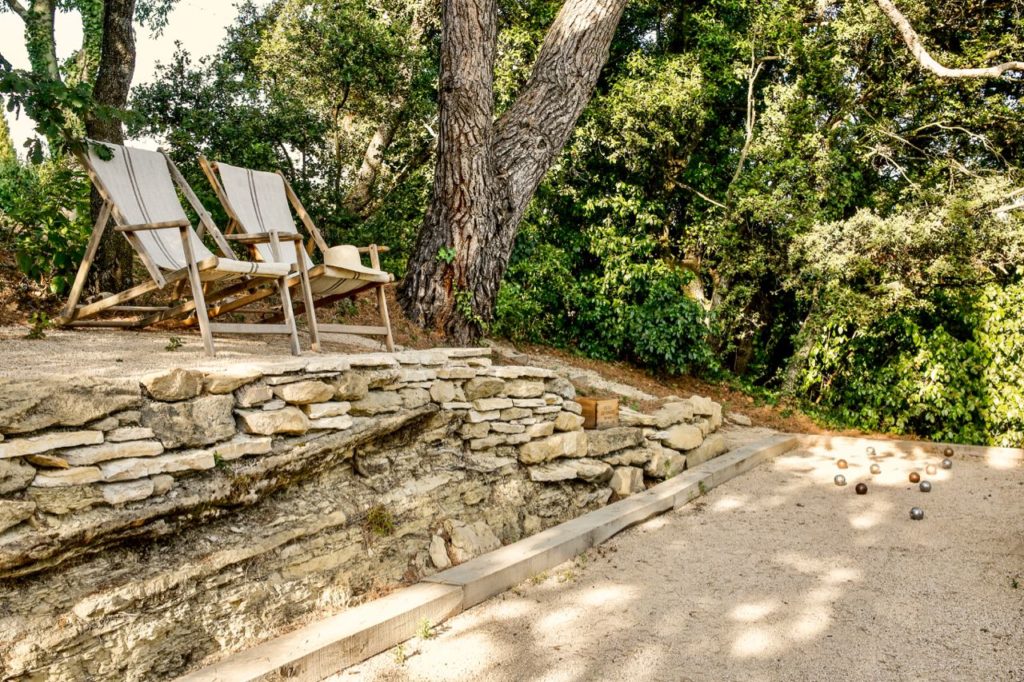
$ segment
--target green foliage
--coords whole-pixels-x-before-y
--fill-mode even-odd
[[[366,518],[366,526],[368,530],[376,535],[383,537],[392,535],[395,530],[395,521],[392,513],[383,504],[379,504],[372,507],[367,511]]]
[[[184,346],[181,338],[176,336],[171,336],[166,346],[165,345],[165,350],[171,352],[175,351]]]
[[[29,316],[29,320],[31,327],[25,338],[31,340],[39,340],[45,338],[45,330],[50,327],[51,323],[47,314],[41,311],[37,311]]]
[[[0,229],[14,250],[19,269],[32,279],[47,283],[52,292],[61,293],[70,286],[84,251],[90,228],[88,182],[85,174],[65,159],[45,162],[37,166],[21,164],[18,159],[0,160]]]

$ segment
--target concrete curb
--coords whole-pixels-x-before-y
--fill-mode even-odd
[[[920,456],[940,456],[946,447],[952,448],[958,457],[968,457],[984,459],[992,468],[1009,468],[1024,465],[1024,449],[954,444],[907,440],[893,440],[823,435],[804,435],[798,436],[800,447],[827,451],[836,450],[862,449],[872,445],[881,454],[894,451],[899,453]]]
[[[227,682],[287,680],[315,682],[412,638],[422,618],[435,625],[542,572],[560,564],[605,541],[626,528],[683,505],[711,489],[802,443],[798,436],[780,435],[734,450],[635,495],[433,575],[419,583],[233,655],[216,664],[179,678],[177,682]]]

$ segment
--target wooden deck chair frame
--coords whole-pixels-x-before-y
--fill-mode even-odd
[[[351,334],[369,336],[383,336],[388,352],[394,352],[394,342],[385,292],[386,282],[367,282],[363,285],[339,294],[332,294],[316,297],[311,285],[304,290],[311,295],[305,296],[298,313],[308,312],[307,319],[315,348],[319,348],[319,332]],[[381,325],[377,326],[353,325],[318,322],[315,307],[323,307],[374,289]],[[283,173],[276,171],[276,175],[281,179],[289,203],[310,235],[305,246],[306,255],[312,256],[317,248],[324,254],[330,248]],[[229,218],[226,234],[230,236],[237,231],[246,232],[246,228],[236,212],[218,175],[219,162],[209,160],[204,156],[199,156],[199,163]],[[368,254],[372,269],[380,270],[379,254],[389,251],[388,246],[371,245],[357,249],[360,254]],[[309,279],[313,281],[327,275],[324,265],[317,265],[307,270]],[[257,300],[266,294],[258,292],[247,298]],[[294,286],[299,282],[293,277],[288,281],[289,286]],[[297,253],[296,260],[304,264],[306,259]],[[254,243],[251,247],[253,257],[258,257]]]
[[[291,274],[262,274],[255,267],[244,273],[217,268],[223,261],[239,261],[229,246],[228,239],[245,243],[252,240],[224,236],[172,160],[162,154],[173,182],[199,216],[201,226],[194,233],[200,240],[207,230],[225,258],[214,257],[198,261],[188,234],[193,228],[189,219],[132,224],[118,206],[90,159],[87,148],[83,144],[74,152],[103,201],[63,312],[55,321],[59,326],[142,328],[162,321],[191,319],[199,326],[205,354],[215,356],[213,333],[252,334],[287,334],[290,338],[290,351],[295,355],[301,353],[287,280]],[[106,229],[112,220],[114,231],[125,235],[150,277],[150,281],[84,305],[79,305],[86,281]],[[231,297],[245,297],[247,292],[266,291],[268,296],[276,291],[281,296],[283,324],[239,324],[210,322],[212,318],[239,307]],[[161,269],[150,256],[138,236],[142,231],[178,228],[186,264],[178,269]],[[191,292],[191,300],[165,306],[128,305],[135,299],[173,284],[176,298],[182,298],[186,282]],[[264,236],[277,253],[281,241],[292,242],[297,252],[302,250],[301,238],[269,233]],[[129,319],[97,319],[104,312],[128,312],[136,315]],[[308,278],[304,267],[300,267],[299,278],[308,292]],[[207,289],[208,285],[227,282],[226,286]],[[107,144],[88,141],[84,144]],[[210,305],[222,300],[221,305]]]

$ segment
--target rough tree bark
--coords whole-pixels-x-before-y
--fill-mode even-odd
[[[492,316],[499,286],[507,266],[518,227],[538,184],[564,146],[597,81],[627,0],[566,0],[545,37],[531,75],[517,99],[496,122],[493,115],[493,75],[497,36],[495,0],[446,0],[443,5],[440,89],[440,121],[437,161],[431,202],[399,294],[405,313],[418,324],[441,331],[455,343],[468,343],[477,337]]]
[[[134,72],[136,55],[134,30],[132,24],[135,8],[135,0],[104,0],[103,35],[100,61],[92,93],[98,104],[123,110],[126,105]],[[94,291],[120,291],[132,285],[132,250],[126,239],[111,231],[105,234],[90,274],[89,288]],[[93,139],[120,144],[125,141],[121,120],[91,116],[86,122],[87,135]],[[93,220],[98,214],[101,202],[94,188],[91,199]]]

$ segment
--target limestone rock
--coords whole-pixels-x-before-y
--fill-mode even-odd
[[[26,461],[39,468],[55,468],[64,469],[70,466],[66,460],[55,454],[38,454],[25,457]]]
[[[563,402],[562,409],[577,415],[582,415],[582,405],[577,402],[568,400]]]
[[[741,426],[748,427],[752,425],[751,418],[741,413],[731,411],[726,415],[726,419],[734,424]]]
[[[78,467],[37,473],[32,482],[31,486],[42,488],[77,486],[97,482],[102,479],[100,469],[94,466]]]
[[[237,411],[243,432],[259,435],[292,434],[301,435],[310,429],[310,422],[306,415],[296,407],[286,407],[280,410],[273,411],[241,410]]]
[[[354,372],[347,372],[340,377],[335,383],[335,399],[345,401],[354,401],[363,399],[368,393],[369,387],[367,378],[361,374]]]
[[[339,431],[346,430],[352,427],[353,423],[353,418],[348,415],[343,415],[334,417],[326,417],[318,419],[310,419],[310,428],[316,430],[330,430]]]
[[[351,403],[344,401],[332,401],[305,405],[302,409],[310,419],[316,419],[340,416],[348,414],[351,408]]]
[[[169,491],[174,486],[174,479],[172,476],[165,474],[160,474],[150,478],[154,485],[154,495],[162,495]]]
[[[32,516],[36,509],[36,503],[32,501],[0,500],[0,534]]]
[[[554,429],[560,431],[576,431],[583,429],[584,417],[569,412],[563,411],[558,413],[553,423]]]
[[[577,476],[577,468],[574,462],[570,461],[559,461],[527,467],[528,469],[530,480],[537,482],[554,482],[575,479]]]
[[[664,435],[663,441],[666,446],[672,449],[681,451],[690,450],[699,446],[703,440],[703,434],[697,426],[682,424],[669,429]]]
[[[258,372],[212,372],[206,374],[204,378],[204,388],[207,393],[218,395],[231,393],[241,387],[259,380],[263,376]]]
[[[454,380],[463,380],[472,379],[477,376],[477,371],[469,367],[446,367],[438,370],[437,375],[439,379]]]
[[[712,434],[697,448],[686,452],[688,466],[691,468],[723,454],[729,449],[723,436],[716,434]]]
[[[360,372],[362,376],[366,381],[369,390],[382,388],[394,385],[400,381],[401,375],[401,371],[396,369],[383,369],[377,370]]]
[[[406,388],[399,391],[399,395],[401,399],[403,407],[407,409],[415,409],[429,403],[431,399],[429,392],[421,388]]]
[[[556,394],[567,400],[573,400],[576,396],[576,391],[572,383],[567,379],[563,377],[556,377],[545,381],[545,391]]]
[[[432,563],[437,569],[442,570],[449,568],[451,565],[451,561],[448,555],[444,539],[438,535],[432,535],[429,547],[429,555]]]
[[[480,422],[478,423],[466,423],[461,426],[460,430],[460,434],[463,439],[483,438],[490,432],[490,424],[487,422]]]
[[[542,422],[527,426],[525,430],[526,436],[530,439],[546,437],[553,435],[555,428],[554,422]]]
[[[500,411],[500,418],[504,421],[510,421],[527,418],[531,417],[533,413],[529,409],[523,408],[513,407]]]
[[[711,399],[697,395],[693,395],[689,400],[693,408],[693,414],[701,416],[711,416],[714,410],[713,406],[714,404]]]
[[[26,438],[13,438],[0,443],[0,460],[10,458],[46,452],[62,448],[68,448],[86,445],[98,444],[104,442],[104,435],[101,431],[87,430],[81,431],[53,432]]]
[[[616,467],[610,480],[609,485],[614,493],[620,497],[625,497],[644,490],[643,474],[643,470],[635,467],[624,466],[622,467]]]
[[[466,454],[463,459],[463,466],[470,471],[488,473],[497,471],[507,467],[511,469],[516,466],[516,459],[509,457],[502,457],[488,451],[473,451]]]
[[[115,379],[108,377],[62,377],[59,383],[44,380],[25,378],[0,378],[0,432],[6,435],[36,431],[53,426],[80,426],[119,411],[135,408],[143,402],[138,381],[134,379]]]
[[[159,441],[153,440],[146,441],[132,441],[117,443],[105,443],[100,445],[77,448],[63,451],[60,456],[71,466],[75,467],[86,466],[109,460],[137,457],[146,457],[158,455],[164,451],[164,447]]]
[[[512,400],[507,398],[478,398],[473,401],[474,409],[479,412],[488,412],[512,408],[513,404]]]
[[[105,501],[112,506],[145,499],[154,494],[155,487],[152,479],[147,478],[139,480],[117,483],[104,484],[99,487]]]
[[[190,401],[169,403],[159,402],[150,402],[143,406],[141,420],[143,425],[153,430],[157,438],[169,449],[185,446],[193,447],[205,445],[229,438],[236,432],[233,414],[234,400],[231,395],[214,395],[200,397]]]
[[[652,415],[655,419],[655,426],[660,429],[666,429],[674,425],[680,424],[692,419],[694,415],[694,411],[692,403],[688,401],[680,401],[678,402],[669,402],[664,405]]]
[[[513,424],[502,422],[490,422],[490,427],[494,432],[504,434],[518,434],[525,433],[527,429],[525,425],[519,424]],[[551,435],[550,433],[542,435]]]
[[[19,491],[25,489],[29,485],[36,474],[35,468],[17,459],[0,459],[0,494],[7,494]]]
[[[604,483],[610,480],[613,474],[613,467],[607,463],[597,460],[586,458],[574,461],[577,477],[589,483]]]
[[[195,470],[213,469],[216,463],[211,452],[203,450],[193,450],[176,453],[167,454],[156,457],[116,460],[101,463],[99,467],[104,481],[112,482],[132,480],[159,474]]]
[[[277,397],[290,404],[297,405],[303,405],[328,401],[335,396],[335,389],[327,383],[315,380],[296,382],[274,387],[273,392]]]
[[[506,436],[500,435],[491,435],[486,437],[470,440],[469,444],[470,450],[482,450],[491,449],[500,445],[504,445],[507,441]]]
[[[501,414],[499,411],[481,412],[474,410],[470,410],[467,415],[467,418],[470,423],[477,423],[487,421],[493,421],[501,418]]]
[[[142,378],[141,383],[147,395],[156,400],[170,402],[185,400],[196,397],[203,391],[204,375],[198,371],[177,368],[147,376]]]
[[[481,371],[481,375],[495,377],[502,379],[535,378],[547,379],[556,377],[553,371],[544,368],[527,366],[491,366],[485,368]]]
[[[723,422],[723,417],[722,406],[718,403],[712,403],[712,413],[708,419],[710,423],[710,427],[711,431],[715,431],[719,429]]]
[[[525,464],[532,464],[539,463],[562,457],[569,457],[578,458],[583,457],[587,454],[588,446],[588,437],[584,431],[562,433],[521,445],[519,452],[519,460]]]
[[[593,430],[588,433],[589,439],[589,456],[598,457],[639,445],[645,440],[641,429],[634,427],[614,427],[601,430]]]
[[[89,428],[93,430],[104,431],[110,431],[118,427],[120,423],[116,417],[111,416],[97,422],[90,424]]]
[[[120,426],[136,426],[140,423],[141,413],[137,410],[125,410],[127,411],[120,412],[114,415],[118,420]]]
[[[687,465],[687,457],[665,448],[659,451],[654,453],[651,459],[644,468],[645,473],[652,478],[665,479],[671,478],[684,471]]]
[[[505,382],[499,378],[489,377],[476,377],[466,382],[463,387],[466,399],[471,401],[480,399],[484,399],[499,395],[505,389]]]
[[[106,433],[105,438],[106,442],[111,443],[116,443],[139,440],[151,439],[156,436],[151,429],[145,427],[130,426],[126,427],[120,427]]]
[[[655,450],[648,448],[630,448],[602,458],[606,462],[615,466],[643,466],[647,464],[655,454]]]
[[[268,436],[252,436],[239,434],[228,441],[219,443],[207,450],[213,457],[226,461],[235,460],[248,455],[269,453],[272,448],[272,438]]]
[[[544,382],[538,380],[522,379],[515,379],[507,383],[503,394],[508,397],[513,398],[536,398],[541,396],[547,391]]]
[[[243,386],[235,391],[235,397],[238,405],[244,408],[257,406],[267,402],[273,399],[273,393],[269,386],[263,383],[257,383]]]
[[[430,396],[432,400],[438,403],[454,402],[456,394],[455,385],[447,381],[436,381],[431,385],[430,392]]]
[[[523,408],[535,408],[547,406],[547,402],[542,398],[515,398],[511,400],[514,407]]]
[[[499,548],[502,544],[488,525],[480,520],[471,525],[458,521],[453,520],[446,522],[451,540],[451,556],[456,564],[462,563],[474,557]]]
[[[364,398],[355,401],[351,403],[351,414],[359,416],[371,416],[383,413],[392,412],[399,410],[403,404],[402,398],[397,393],[391,392],[375,391],[367,394]]]
[[[268,402],[267,402],[260,406],[262,410],[267,411],[275,411],[280,410],[286,407],[287,403],[283,400],[279,399],[274,399]]]
[[[97,486],[92,485],[43,488],[33,487],[28,489],[27,493],[29,498],[37,504],[38,511],[47,514],[64,515],[88,509],[104,502],[102,494]]]

